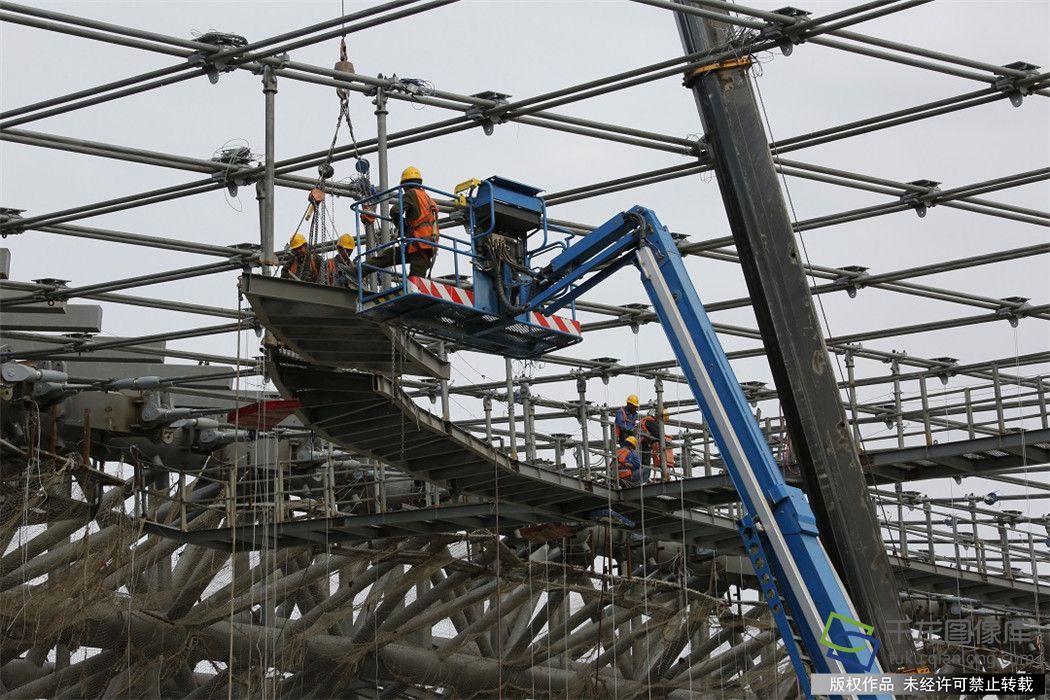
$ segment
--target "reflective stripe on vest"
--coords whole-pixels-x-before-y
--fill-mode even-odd
[[[430,196],[421,188],[416,187],[407,189],[405,193],[411,193],[416,197],[419,213],[418,217],[406,222],[406,238],[421,238],[435,242],[439,241],[438,212],[436,204]],[[407,247],[407,252],[411,254],[419,251],[433,249],[429,244],[411,240]]]

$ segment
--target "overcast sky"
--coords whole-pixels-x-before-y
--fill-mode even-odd
[[[672,15],[662,9],[626,2],[464,2],[350,36],[350,57],[359,73],[423,78],[440,89],[465,94],[494,89],[519,99],[681,55],[682,49]],[[799,160],[901,181],[932,178],[948,188],[1042,167],[1050,162],[1050,99],[1032,96],[1018,109],[1004,101],[791,154]],[[259,155],[263,149],[263,98],[259,77],[243,71],[224,75],[216,86],[200,79],[25,125],[19,128],[207,159],[223,146],[244,140]],[[757,80],[774,140],[979,89],[980,83],[807,44],[788,56],[765,54]],[[553,192],[688,161],[681,156],[518,124],[504,124],[486,138],[480,128],[390,151],[391,173],[413,163],[423,171],[427,184],[449,190],[463,179],[500,174]],[[1047,228],[940,207],[923,219],[906,212],[813,231],[804,237],[812,263],[831,266],[862,265],[879,272],[1048,241]],[[853,28],[861,32],[998,64],[1021,60],[1050,67],[1048,2],[935,2]],[[177,58],[4,23],[0,29],[0,104],[3,110],[169,65]],[[199,174],[0,143],[0,206],[23,208],[33,215],[199,179]],[[256,2],[32,3],[42,7],[186,38],[214,29],[256,40],[339,15],[340,2]],[[8,239],[14,280],[59,277],[80,285],[209,262],[198,256],[30,232]],[[251,187],[232,200],[221,191],[76,222],[155,236],[224,244],[259,241],[257,210]],[[669,227],[699,241],[729,234],[716,183],[710,176],[695,176],[551,208],[553,217],[596,224],[637,203],[653,208]],[[701,127],[691,94],[676,77],[557,108],[557,112],[684,137],[698,137]],[[952,355],[964,363],[1048,349],[1047,323],[1028,319],[1015,330],[1004,322],[867,342],[865,346],[926,357]],[[853,300],[843,292],[822,296],[832,335],[984,313],[978,308],[865,289]],[[282,79],[277,100],[277,158],[326,149],[339,105],[333,89]],[[922,282],[991,297],[1021,296],[1046,304],[1048,265],[1046,256],[924,278]],[[659,327],[649,326],[635,337],[627,329],[598,333],[567,352],[580,357],[614,356],[629,364],[671,356]],[[882,195],[794,179],[786,183],[799,220],[889,201]],[[199,316],[105,305],[106,335],[140,335],[219,322]],[[237,303],[236,273],[141,288],[144,295],[231,307]],[[688,263],[702,300],[716,301],[745,295],[744,279],[735,265],[692,258]],[[608,303],[648,302],[635,273],[627,269],[588,298]],[[395,131],[455,116],[439,108],[390,102],[389,129]],[[279,245],[293,232],[305,204],[302,191],[279,191],[275,223]],[[1050,187],[1044,182],[988,195],[989,199],[1045,210],[1050,209]],[[502,362],[472,354],[455,365],[456,384],[500,377]],[[593,381],[594,401],[619,403],[628,391],[652,398],[651,389],[632,378],[620,378],[606,388]],[[375,137],[370,99],[352,92],[351,111],[359,139]],[[293,60],[329,67],[337,58],[338,40],[293,51]],[[180,348],[233,355],[237,341],[232,337],[177,342]],[[735,363],[740,380],[770,380],[763,360]],[[755,327],[749,309],[715,313],[718,322]],[[802,6],[819,16],[857,3],[809,2]],[[574,396],[574,386],[539,391],[556,399]],[[354,225],[345,205],[336,209],[341,231]],[[860,374],[886,374],[883,364],[861,363]],[[726,338],[727,350],[755,347],[753,341]],[[337,179],[353,174],[349,161],[338,164]],[[766,10],[781,7],[780,1],[751,3]],[[368,3],[345,2],[348,13]]]

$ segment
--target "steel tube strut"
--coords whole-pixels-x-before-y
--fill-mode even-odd
[[[277,263],[274,253],[274,190],[275,168],[275,99],[277,91],[277,81],[272,69],[268,66],[263,69],[263,85],[265,112],[265,147],[264,178],[262,182],[261,211],[261,263],[265,274],[269,274],[269,267]]]
[[[751,89],[747,65],[699,74],[692,87],[709,143],[720,188],[774,379],[780,395],[792,443],[797,453],[823,540],[865,623],[875,625],[882,643],[880,657],[886,669],[910,664],[915,654],[910,641],[892,631],[890,621],[905,619],[895,592],[900,588],[894,580],[851,436],[830,360],[770,153],[757,103]],[[679,11],[675,14],[686,54],[722,44],[726,25]]]

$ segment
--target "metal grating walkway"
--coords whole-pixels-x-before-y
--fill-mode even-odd
[[[499,501],[512,527],[548,520],[594,522],[588,514],[609,506],[643,526],[646,535],[656,540],[679,541],[733,555],[740,555],[740,539],[733,519],[694,508],[704,501],[699,495],[714,477],[702,477],[645,488],[644,512],[638,489],[613,490],[555,471],[515,460],[450,422],[446,422],[415,405],[402,390],[385,377],[309,366],[277,355],[270,361],[271,376],[285,397],[300,399],[300,420],[327,440],[383,461],[421,478],[446,485],[452,493],[464,493]],[[1039,594],[1033,583],[996,576],[965,575],[951,567],[911,558],[890,557],[902,587],[931,592],[947,592],[993,603],[1050,613],[1050,597]],[[482,506],[484,513],[454,505],[396,514],[340,518],[337,537],[349,539],[460,530],[470,523],[486,522],[495,526],[495,511],[491,504]],[[324,521],[289,523],[274,532],[296,538],[314,540],[324,536]]]
[[[536,519],[592,522],[588,514],[610,506],[640,524],[643,520],[641,505],[625,491],[607,488],[552,470],[518,461],[484,443],[465,430],[416,406],[404,392],[385,377],[312,367],[276,355],[270,364],[271,376],[284,396],[298,398],[302,405],[297,414],[307,427],[334,443],[382,461],[424,479],[444,485],[452,494],[461,493],[532,507]],[[731,519],[681,508],[677,497],[645,498],[645,532],[664,539],[681,540],[684,531],[686,540],[704,547],[736,552],[740,538]]]
[[[939,478],[988,476],[1019,471],[1026,465],[1038,465],[1050,463],[1050,428],[927,446],[896,448],[863,454],[860,459],[870,484],[880,485]],[[648,493],[677,496],[684,490],[686,503],[694,506],[727,504],[739,501],[735,488],[727,475],[719,473],[713,475],[688,478],[681,484],[677,482],[657,483],[647,488]],[[789,483],[801,486],[802,482],[797,465],[791,464],[784,475]],[[721,462],[714,460],[711,467],[721,468]]]

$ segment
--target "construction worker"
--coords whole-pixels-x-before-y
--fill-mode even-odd
[[[404,211],[400,212],[398,203],[391,208],[391,216],[395,222],[402,221],[404,245],[410,275],[422,277],[427,275],[431,269],[437,248],[424,241],[437,242],[439,238],[438,211],[436,203],[422,187],[422,177],[420,172],[415,166],[408,166],[402,173],[400,182],[403,188],[402,198]],[[391,246],[367,261],[369,265],[377,267],[392,267],[401,262],[401,246]]]
[[[617,455],[618,475],[627,485],[633,487],[648,482],[649,468],[642,465],[637,452],[638,440],[635,436],[631,435],[625,439],[625,445],[618,450]]]
[[[669,412],[664,409],[658,421],[654,410],[644,417],[638,423],[639,435],[641,439],[641,459],[643,464],[650,465],[653,455],[657,456],[656,463],[658,466],[662,461],[659,455],[660,434],[663,430],[663,426],[669,422]]]
[[[335,254],[326,261],[326,280],[329,285],[339,287],[347,287],[356,285],[357,277],[357,269],[352,260],[352,254],[356,245],[354,237],[350,234],[342,234],[337,242]]]
[[[627,398],[624,406],[617,410],[615,418],[614,428],[615,438],[618,446],[621,447],[625,446],[627,437],[635,434],[637,426],[639,400],[637,395],[631,394]]]
[[[306,282],[318,282],[323,267],[321,258],[311,250],[306,238],[297,231],[290,239],[289,246],[292,256],[282,269],[280,277],[295,279]]]

